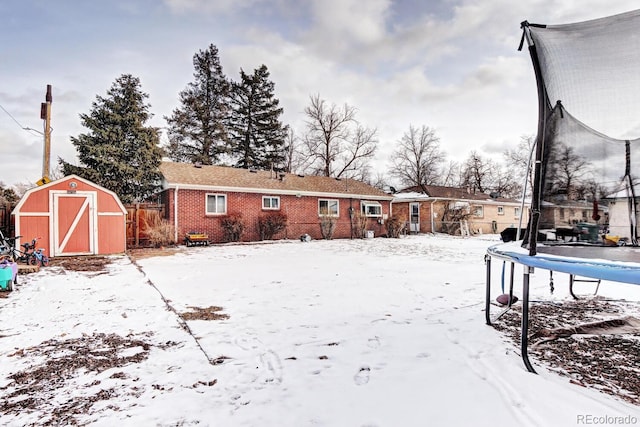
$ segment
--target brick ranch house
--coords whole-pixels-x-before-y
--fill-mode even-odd
[[[219,166],[197,165],[187,163],[161,162],[160,169],[162,180],[162,190],[158,196],[165,209],[165,217],[175,228],[175,240],[180,243],[187,232],[200,232],[208,234],[210,242],[217,243],[226,241],[221,221],[231,215],[240,214],[245,227],[241,241],[260,241],[257,223],[260,218],[274,212],[279,212],[287,216],[287,228],[273,238],[297,239],[306,233],[316,240],[322,238],[320,222],[323,215],[330,216],[336,223],[333,238],[360,237],[351,218],[357,211],[366,216],[366,230],[376,236],[386,234],[385,221],[390,216],[390,204],[393,197],[365,183],[349,179],[338,179],[320,176],[307,176],[269,171],[259,171]]]
[[[429,185],[425,185],[407,188],[395,194],[392,206],[392,213],[399,216],[408,222],[408,231],[414,233],[449,232],[456,230],[459,235],[459,223],[450,223],[444,212],[459,209],[468,215],[467,219],[469,230],[472,234],[486,234],[499,232],[508,227],[518,226],[522,209],[521,202],[513,199],[492,196],[484,193],[474,193],[463,188]],[[522,223],[526,226],[528,219],[526,206]]]

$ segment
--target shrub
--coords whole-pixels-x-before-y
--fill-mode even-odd
[[[245,225],[241,214],[237,213],[232,213],[227,216],[221,220],[221,228],[222,226],[225,241],[230,242],[236,242],[240,241],[245,229]]]
[[[258,229],[259,235],[261,240],[271,240],[273,236],[285,229],[287,225],[287,217],[285,214],[278,212],[272,212],[266,214],[262,216],[258,219]]]
[[[328,240],[332,239],[336,226],[336,218],[332,216],[326,215],[322,215],[320,219],[320,224],[321,234],[324,239]]]
[[[387,233],[388,237],[395,238],[399,238],[405,226],[406,220],[395,213],[394,215],[387,219],[386,224]]]
[[[173,224],[164,219],[157,221],[155,221],[151,224],[148,223],[146,227],[146,233],[149,239],[149,243],[155,247],[166,246],[175,244],[175,229]]]
[[[356,211],[352,218],[352,223],[357,237],[364,238],[367,224],[367,219],[366,215]]]

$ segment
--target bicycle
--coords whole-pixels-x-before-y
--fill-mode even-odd
[[[23,250],[16,248],[16,242],[23,236],[18,236],[11,238],[6,238],[2,236],[4,243],[8,245],[9,249],[9,257],[15,262],[23,262],[27,264],[30,264],[35,251],[36,241],[40,238],[34,238],[30,243],[28,242],[21,245]]]
[[[45,267],[49,265],[49,257],[44,254],[45,249],[43,248],[38,248],[32,253],[30,258],[29,261],[30,265],[35,265],[40,264],[40,266]]]

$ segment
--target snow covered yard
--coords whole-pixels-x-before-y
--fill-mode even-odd
[[[79,272],[53,267],[25,277],[9,298],[0,299],[0,423],[8,425],[51,424],[133,425],[290,426],[316,425],[333,426],[558,426],[587,425],[589,421],[626,419],[639,423],[638,406],[576,384],[538,364],[539,376],[526,372],[515,345],[484,321],[484,256],[487,246],[497,243],[497,236],[466,238],[424,235],[393,239],[314,241],[307,243],[297,241],[190,248],[172,255],[141,259],[135,265],[127,257],[115,257],[105,272]],[[565,276],[556,277],[556,294],[549,296],[548,273],[540,271],[532,277],[532,299],[569,300]],[[640,302],[640,293],[637,286],[602,283],[600,295]],[[496,282],[493,294],[501,293]]]

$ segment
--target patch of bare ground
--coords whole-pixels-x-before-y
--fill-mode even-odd
[[[230,318],[228,314],[218,313],[224,309],[221,307],[215,306],[211,306],[206,308],[194,307],[187,307],[193,311],[188,312],[180,313],[180,317],[186,321],[193,320],[222,320]]]
[[[549,369],[569,379],[571,383],[599,391],[640,406],[640,330],[639,326],[640,307],[637,303],[621,301],[611,301],[603,298],[595,297],[573,301],[532,303],[529,312],[530,331],[529,344],[529,355],[532,360],[545,365]],[[494,328],[519,347],[521,332],[521,305],[517,304],[508,312],[494,323]]]
[[[139,248],[131,249],[127,250],[127,254],[131,259],[135,261],[141,259],[153,257],[164,256],[170,256],[184,251],[184,247],[176,246],[169,246],[171,247],[149,248]]]
[[[0,415],[15,415],[37,411],[45,415],[40,420],[41,425],[79,425],[78,415],[92,414],[94,403],[101,401],[107,401],[112,397],[124,394],[134,396],[141,394],[141,390],[124,382],[117,387],[103,387],[97,374],[113,369],[110,379],[125,380],[129,377],[117,369],[135,363],[139,363],[147,359],[151,345],[142,339],[134,336],[125,337],[114,334],[95,333],[77,338],[48,340],[36,346],[20,349],[8,356],[26,359],[28,367],[12,374],[7,379],[11,381],[1,388]],[[119,411],[118,407],[109,404],[108,409]],[[161,348],[169,347],[176,344],[169,342]]]
[[[106,266],[111,263],[112,259],[104,256],[74,256],[70,257],[55,257],[50,260],[50,266],[55,266],[64,268],[65,270],[74,271],[101,272],[106,272]]]

